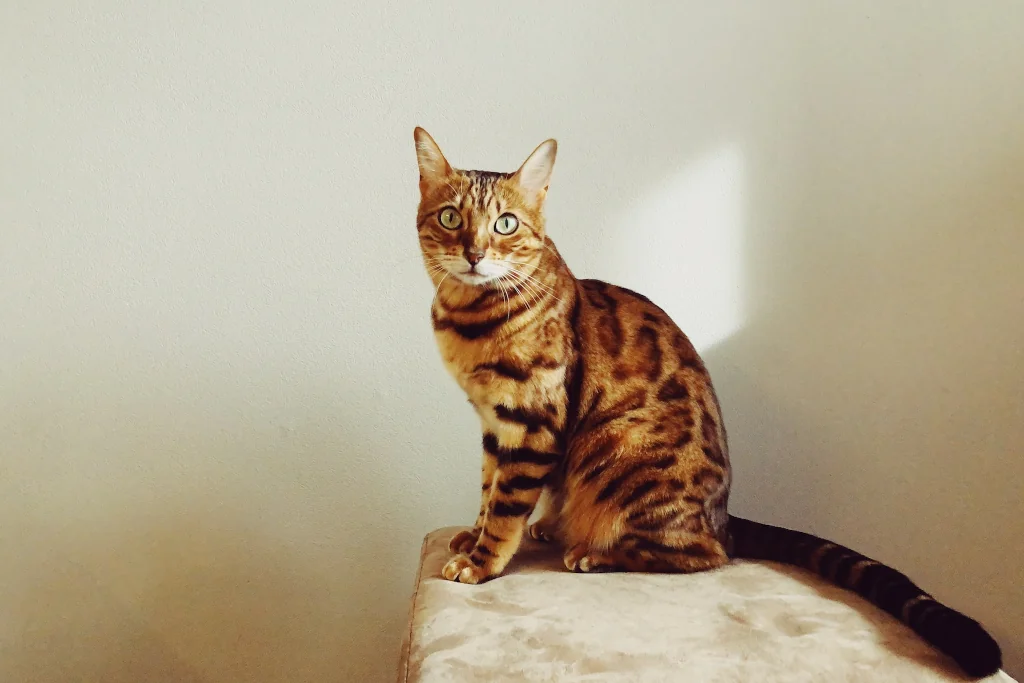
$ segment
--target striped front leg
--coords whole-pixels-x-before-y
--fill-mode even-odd
[[[470,551],[456,556],[444,567],[442,574],[447,579],[465,583],[476,584],[498,575],[504,570],[520,545],[528,520],[536,505],[545,484],[561,457],[553,448],[541,450],[524,445],[514,447],[500,446],[496,435],[486,434],[484,438],[485,451],[494,456],[497,464],[488,496],[481,534]]]
[[[480,536],[485,518],[497,464],[497,458],[485,450],[483,455],[481,501],[478,515],[472,529],[458,532],[451,540],[449,544],[449,551],[457,553],[469,553],[476,544]]]

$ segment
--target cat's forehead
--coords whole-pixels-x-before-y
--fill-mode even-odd
[[[458,182],[452,184],[460,199],[469,206],[483,209],[495,201],[512,199],[515,194],[509,186],[508,181],[512,174],[488,171],[469,170],[457,170]]]
[[[471,170],[461,170],[457,172],[464,175],[472,182],[482,185],[492,185],[501,180],[509,178],[511,174],[491,171]]]

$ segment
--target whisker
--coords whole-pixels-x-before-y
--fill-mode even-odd
[[[525,280],[520,279],[517,283],[522,285],[523,289],[527,292],[527,296],[524,296],[528,310],[532,310],[532,305],[537,303],[541,299],[543,298],[543,293],[539,292],[534,288]],[[517,276],[522,275],[510,269],[508,272]],[[517,285],[517,287],[517,293],[519,290]]]
[[[526,262],[508,259],[503,262],[518,265],[527,266],[534,265],[530,262]],[[547,274],[547,271],[542,271],[539,266],[534,266],[533,274],[539,273],[543,274]],[[532,276],[517,268],[522,275]]]
[[[500,290],[505,301],[506,301],[506,305],[507,313],[506,322],[508,322],[510,318],[510,307],[509,298],[507,294],[507,290],[502,282],[502,276],[500,276],[494,280]]]
[[[524,277],[530,282],[542,290],[554,296],[557,300],[561,301],[561,299],[556,296],[556,292],[555,288],[541,281],[524,274],[520,274]]]
[[[541,291],[532,285],[528,285],[524,280],[523,287],[528,288],[531,294],[531,303],[535,304],[543,300],[544,296],[544,292]]]
[[[534,286],[541,289],[561,303],[563,303],[561,298],[555,295],[556,290],[552,287],[528,274],[522,272],[514,268],[509,268],[509,272],[514,273],[525,282],[529,282]]]
[[[556,290],[548,285],[536,279],[522,273],[517,273],[517,275],[535,286],[548,293],[554,294]]]
[[[441,286],[450,273],[451,272],[446,272],[439,282],[435,290],[435,294],[433,298],[431,303],[431,307],[433,307],[433,304],[436,300]]]
[[[524,288],[529,287],[531,303],[534,306],[544,300],[545,294],[531,285],[527,285],[525,281],[523,284]]]
[[[502,283],[502,286],[505,292],[506,307],[507,313],[506,318],[506,322],[510,322],[511,310],[511,302],[512,294],[508,291],[509,287],[504,283]],[[501,281],[501,278],[498,280]],[[511,284],[511,282],[507,283]]]
[[[525,279],[524,274],[514,271],[509,271],[515,273],[516,277],[518,278],[525,289],[531,293],[531,302],[536,303],[543,300],[547,296],[561,302],[561,300],[550,291],[546,291],[539,288],[537,284]]]
[[[515,289],[517,296],[522,296],[525,303],[528,311],[532,311],[531,301],[529,297],[524,295],[520,289],[519,284],[510,278],[510,282],[513,288]],[[510,273],[512,271],[507,271]]]

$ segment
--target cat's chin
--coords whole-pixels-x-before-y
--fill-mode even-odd
[[[453,274],[455,278],[463,284],[474,287],[482,287],[492,283],[498,279],[494,276],[484,275],[477,273],[460,273],[458,274]]]

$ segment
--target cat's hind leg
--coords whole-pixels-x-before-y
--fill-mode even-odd
[[[545,542],[550,542],[556,539],[557,533],[564,497],[560,491],[556,492],[549,488],[543,491],[541,502],[543,512],[540,518],[529,526],[528,532],[531,538]]]
[[[675,531],[645,534],[629,533],[624,535],[608,550],[596,550],[583,543],[575,545],[566,552],[563,559],[566,567],[571,571],[588,572],[623,572],[689,573],[711,569],[727,564],[729,558],[725,549],[717,539],[710,535]]]

